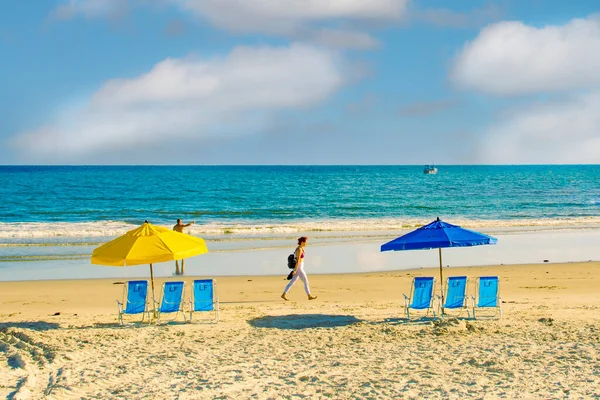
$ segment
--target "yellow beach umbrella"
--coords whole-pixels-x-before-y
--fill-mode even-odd
[[[111,266],[130,266],[146,264],[150,265],[153,305],[155,309],[153,263],[163,262],[187,258],[209,252],[203,239],[177,232],[167,228],[152,225],[147,221],[138,228],[134,229],[115,239],[102,245],[93,251],[91,260],[92,264]]]

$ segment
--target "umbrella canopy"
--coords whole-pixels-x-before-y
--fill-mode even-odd
[[[145,223],[138,228],[134,229],[115,239],[93,250],[91,262],[93,264],[112,266],[129,266],[179,260],[209,252],[203,239],[177,232],[167,228],[153,225],[149,223]]]
[[[469,230],[444,222],[437,218],[436,220],[424,226],[382,245],[381,252],[386,251],[418,250],[439,248],[440,274],[440,284],[442,303],[444,298],[443,289],[442,248],[455,247],[464,247],[493,244],[497,244],[497,239],[487,235]]]
[[[461,247],[493,244],[497,244],[497,239],[484,234],[461,228],[460,226],[450,224],[442,221],[438,219],[428,224],[400,237],[382,245],[380,251],[391,251],[412,250],[442,248],[453,247]]]
[[[150,264],[150,269],[154,313],[156,316],[154,296],[154,279],[152,265],[154,263],[179,260],[209,252],[203,239],[181,233],[145,222],[141,227],[132,230],[117,238],[100,246],[93,251],[91,260],[92,264],[112,266],[129,266],[145,264]]]

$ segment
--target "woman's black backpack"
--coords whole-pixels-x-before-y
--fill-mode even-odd
[[[295,268],[297,261],[295,254],[290,254],[287,260],[288,268],[293,269]]]

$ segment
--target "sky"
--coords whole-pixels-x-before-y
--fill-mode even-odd
[[[25,164],[154,164],[193,165],[286,164],[392,164],[600,164],[600,3],[596,0],[458,0],[51,0],[37,1],[5,0],[0,7],[0,165]]]

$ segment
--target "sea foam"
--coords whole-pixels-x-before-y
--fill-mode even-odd
[[[424,219],[333,219],[329,220],[310,220],[279,222],[222,222],[198,223],[185,229],[186,233],[198,236],[206,236],[218,238],[237,237],[282,237],[295,234],[330,234],[334,236],[350,236],[368,232],[409,231],[432,221]],[[74,238],[114,237],[121,235],[137,227],[137,225],[120,221],[98,221],[94,222],[70,222],[0,223],[0,239]],[[454,219],[445,221],[469,229],[479,229],[487,232],[498,231],[534,231],[541,230],[598,228],[600,224],[600,217],[580,217],[574,218],[523,219],[505,220]]]

